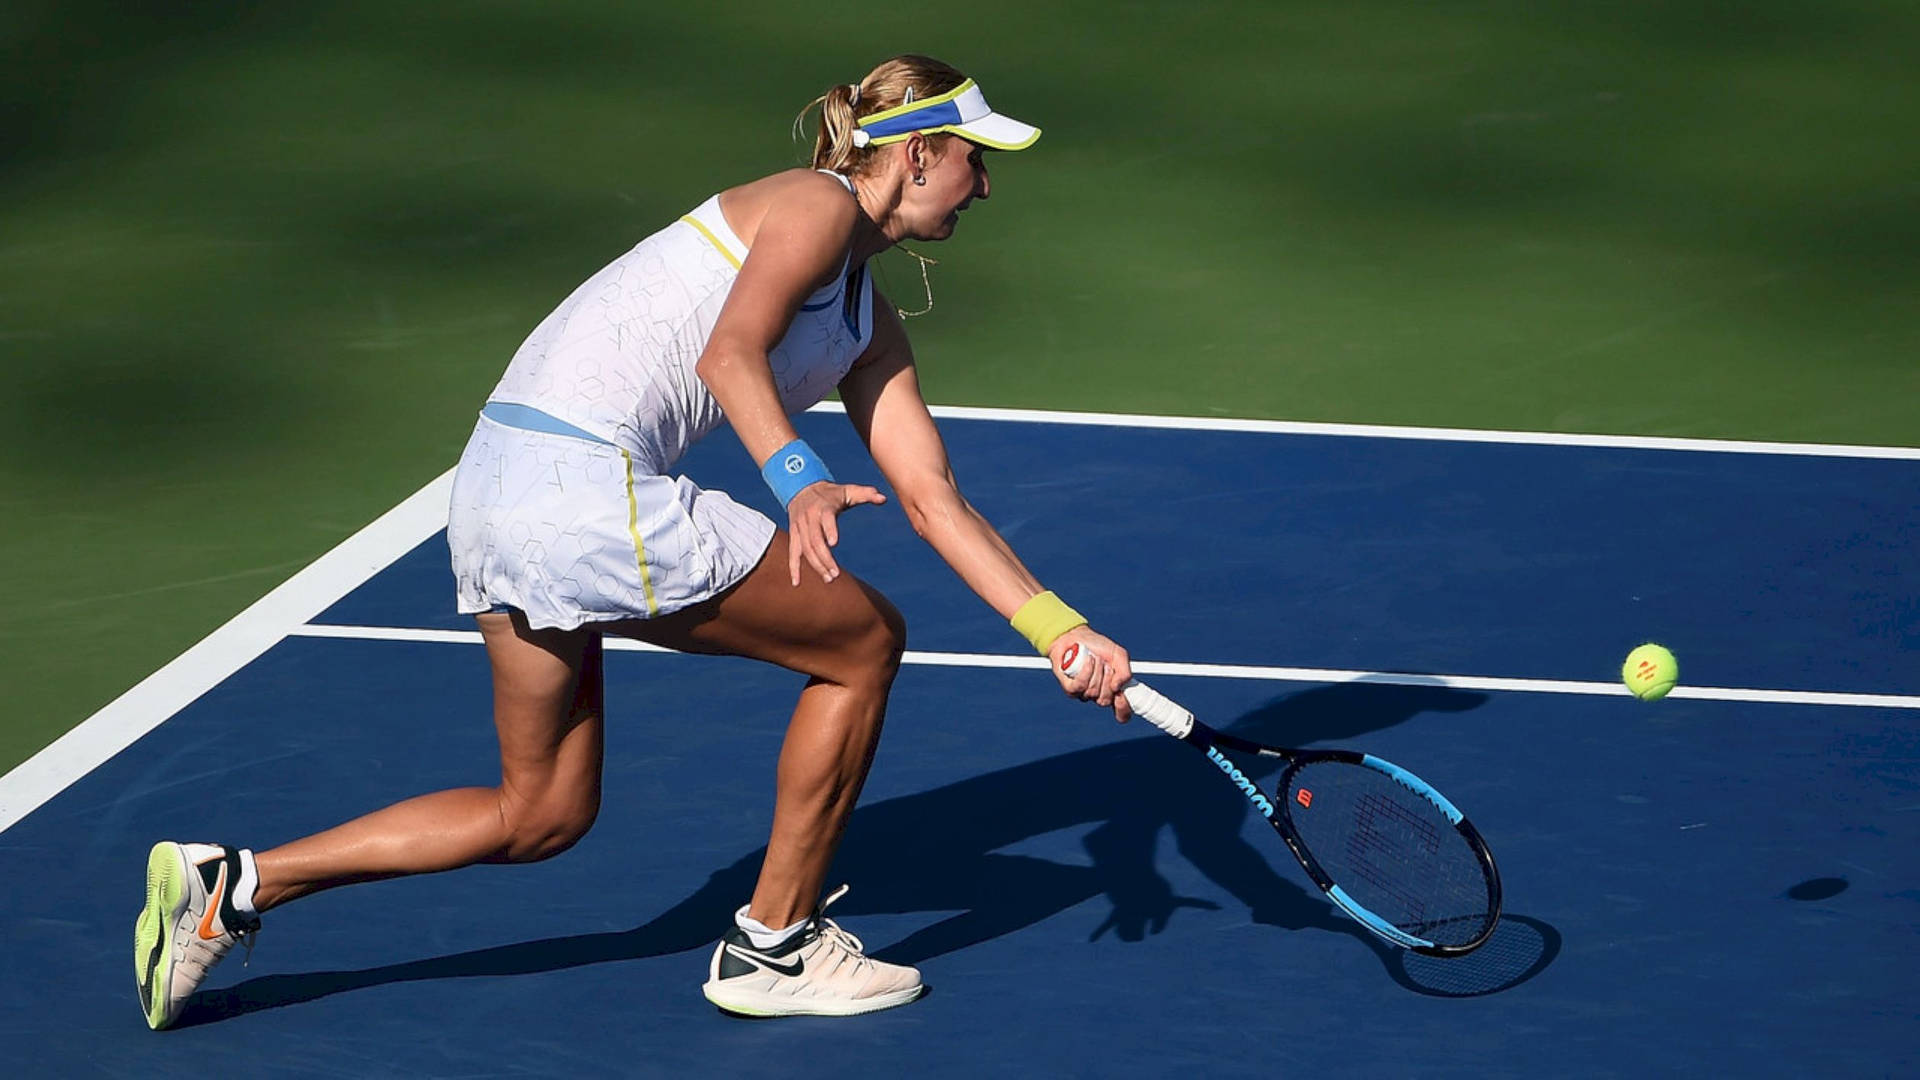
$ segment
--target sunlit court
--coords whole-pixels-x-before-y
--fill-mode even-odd
[[[596,829],[571,853],[535,866],[485,867],[346,890],[271,914],[249,963],[221,967],[171,1035],[146,1032],[127,988],[124,891],[77,884],[131,880],[151,839],[186,832],[267,843],[429,786],[486,781],[494,762],[479,638],[446,604],[438,486],[428,488],[265,603],[260,626],[198,662],[211,689],[164,718],[165,686],[143,704],[158,724],[119,754],[94,740],[136,736],[127,724],[81,729],[62,766],[101,759],[5,833],[13,877],[76,884],[15,894],[13,963],[59,976],[8,992],[25,1068],[40,1074],[276,1068],[380,1074],[701,1072],[747,1068],[768,1053],[806,1056],[792,1072],[1154,1074],[1211,1066],[1238,1039],[1288,1042],[1303,1067],[1364,1073],[1553,1074],[1577,1050],[1583,1071],[1623,1074],[1685,1062],[1756,1075],[1788,1056],[1848,1075],[1895,1071],[1906,1054],[1915,840],[1912,666],[1884,606],[1916,525],[1911,456],[1819,456],[1748,445],[1661,448],[1240,425],[978,414],[943,424],[982,510],[1005,517],[1032,495],[1021,461],[1053,460],[1059,490],[1095,485],[1102,461],[1144,459],[1137,492],[1167,513],[1111,516],[1097,550],[1011,517],[1007,526],[1066,589],[1109,578],[1134,584],[1104,617],[1130,636],[1143,674],[1217,727],[1278,744],[1355,746],[1399,761],[1443,787],[1484,831],[1505,880],[1505,917],[1489,944],[1461,960],[1430,960],[1378,942],[1322,898],[1214,767],[1139,722],[1126,729],[1061,699],[1035,656],[991,651],[993,614],[950,602],[953,585],[897,517],[877,515],[848,529],[849,561],[908,613],[912,640],[876,768],[835,865],[846,917],[880,957],[919,965],[932,990],[912,1007],[861,1020],[748,1023],[722,1016],[693,991],[708,945],[759,869],[772,758],[797,677],[746,662],[614,647],[609,656],[607,800]],[[1666,700],[1637,702],[1615,681],[1615,658],[1648,634],[1676,643],[1686,677]],[[845,418],[829,410],[802,419],[815,445],[851,450]],[[1649,493],[1637,528],[1620,529],[1609,496],[1624,487]],[[690,464],[721,484],[750,466],[718,451]],[[219,779],[219,800],[182,803],[179,787]],[[1788,495],[1754,506],[1758,486]]]

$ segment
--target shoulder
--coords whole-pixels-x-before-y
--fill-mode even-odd
[[[771,197],[800,198],[834,197],[843,201],[849,198],[848,186],[835,176],[809,168],[792,168],[760,178],[736,190],[757,190]]]
[[[844,184],[834,177],[810,169],[796,168],[777,173],[725,191],[720,196],[723,210],[750,249],[756,242],[763,227],[771,225],[782,235],[798,231],[850,232],[859,208]]]
[[[834,177],[809,169],[796,169],[775,175],[778,186],[772,193],[768,206],[769,215],[777,215],[783,219],[793,217],[816,222],[837,232],[850,233],[859,211],[857,202],[843,183]]]

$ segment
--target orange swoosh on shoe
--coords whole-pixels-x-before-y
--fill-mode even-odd
[[[221,936],[224,931],[215,931],[214,926],[228,885],[228,868],[223,859],[214,888],[209,894],[207,908],[198,926],[198,936],[203,940],[215,940]]]

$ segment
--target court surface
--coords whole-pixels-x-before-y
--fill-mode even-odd
[[[128,945],[148,845],[163,838],[270,846],[417,792],[496,779],[483,650],[451,605],[438,482],[0,784],[8,979],[0,980],[0,1032],[18,1076],[1237,1075],[1256,1071],[1347,1076],[1911,1075],[1920,978],[1920,615],[1912,571],[1920,544],[1920,454],[1408,433],[1261,424],[1176,427],[953,410],[942,423],[964,489],[1043,579],[1133,652],[1145,677],[1215,725],[1275,743],[1356,746],[1404,764],[1439,785],[1485,832],[1503,869],[1509,915],[1491,946],[1462,962],[1412,958],[1378,945],[1329,907],[1209,763],[1141,724],[1125,728],[1064,698],[1018,638],[941,567],[892,506],[843,518],[842,564],[887,592],[909,618],[910,643],[879,757],[832,877],[854,887],[833,913],[882,957],[921,965],[932,992],[917,1005],[861,1019],[745,1022],[722,1017],[698,995],[712,941],[750,889],[770,813],[773,757],[800,678],[750,663],[628,649],[609,652],[607,788],[598,827],[561,859],[347,888],[271,912],[249,965],[237,953],[210,978],[177,1031],[147,1032],[135,1001]],[[1618,660],[1642,639],[1667,642],[1682,658],[1682,689],[1651,706],[1617,688]],[[766,504],[746,455],[725,435],[695,451],[688,473]],[[840,415],[803,416],[801,432],[850,481],[876,478]]]

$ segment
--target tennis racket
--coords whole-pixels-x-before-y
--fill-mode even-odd
[[[1501,885],[1493,858],[1481,835],[1456,807],[1430,785],[1408,771],[1372,755],[1346,750],[1298,750],[1265,745],[1219,732],[1198,721],[1192,713],[1135,679],[1122,689],[1135,714],[1202,752],[1274,828],[1311,879],[1336,906],[1385,941],[1428,956],[1455,957],[1471,952],[1490,939],[1501,911]],[[1277,759],[1286,763],[1272,791],[1262,790],[1228,754]],[[1076,643],[1063,656],[1062,670],[1075,677],[1087,660]]]

